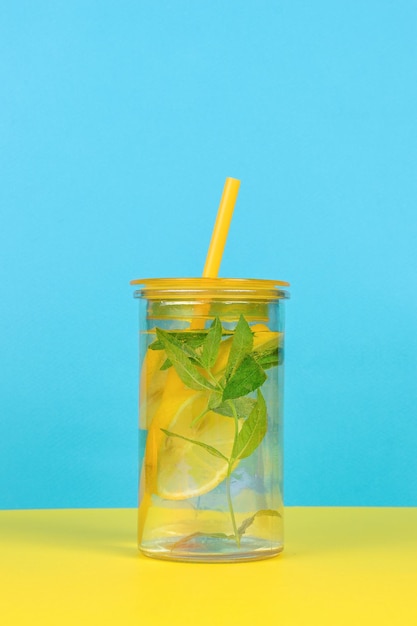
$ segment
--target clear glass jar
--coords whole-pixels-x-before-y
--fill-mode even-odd
[[[139,347],[140,351],[139,412],[140,472],[138,540],[140,551],[147,556],[180,561],[242,561],[271,557],[283,550],[283,441],[284,301],[289,295],[280,288],[288,284],[280,281],[200,278],[196,279],[150,279],[131,281],[140,288],[134,294],[140,304]]]

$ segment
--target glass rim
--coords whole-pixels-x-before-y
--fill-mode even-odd
[[[200,277],[190,278],[148,278],[131,280],[129,284],[140,287],[134,294],[135,297],[149,297],[154,298],[160,296],[167,297],[184,296],[185,292],[194,295],[210,295],[219,297],[232,293],[236,296],[240,294],[244,297],[251,297],[270,299],[280,299],[289,297],[288,293],[280,287],[288,287],[289,283],[285,281],[265,279],[230,278],[206,278]]]

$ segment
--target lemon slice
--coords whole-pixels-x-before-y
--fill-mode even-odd
[[[157,474],[156,479],[156,492],[160,497],[171,500],[182,500],[205,494],[213,489],[226,478],[228,470],[228,463],[224,460],[209,453],[204,447],[178,437],[165,435],[158,450]],[[206,409],[208,398],[206,394],[197,393],[183,403],[168,426],[166,430],[181,436],[213,447],[220,451],[225,457],[230,458],[234,441],[235,427],[234,420],[210,411],[193,426],[192,421]]]

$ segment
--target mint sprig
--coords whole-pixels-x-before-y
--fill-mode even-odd
[[[180,379],[187,387],[207,394],[207,407],[191,421],[191,428],[199,428],[195,425],[211,411],[232,418],[235,423],[235,433],[232,450],[229,458],[216,448],[203,442],[165,429],[161,429],[167,437],[176,437],[203,448],[208,454],[223,459],[227,464],[226,489],[234,536],[238,546],[245,531],[253,522],[257,515],[276,515],[271,511],[260,511],[249,518],[238,528],[236,524],[232,503],[230,484],[230,478],[237,461],[249,457],[258,447],[266,435],[268,423],[266,402],[260,389],[267,379],[266,370],[278,365],[282,362],[282,353],[276,337],[264,343],[261,349],[254,349],[254,335],[245,317],[241,315],[234,331],[224,329],[219,318],[215,317],[210,328],[200,331],[167,331],[155,328],[157,339],[148,347],[153,350],[165,350],[166,358],[161,369],[174,367]],[[214,369],[219,356],[222,338],[232,334],[230,350],[226,364],[220,372]],[[256,398],[250,395],[256,391]],[[196,536],[201,533],[195,533],[191,536]]]

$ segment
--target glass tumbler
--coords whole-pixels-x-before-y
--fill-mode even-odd
[[[287,284],[280,281],[245,279],[172,278],[131,281],[139,287],[134,295],[140,304],[139,337],[140,372],[139,379],[139,439],[140,461],[138,539],[139,551],[150,557],[182,561],[219,562],[252,560],[275,556],[283,550],[283,440],[284,302],[289,294],[281,288]]]

